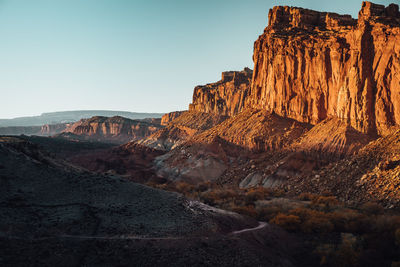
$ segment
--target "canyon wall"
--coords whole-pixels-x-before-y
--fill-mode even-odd
[[[332,13],[325,13],[299,8],[278,6],[269,11],[269,25],[254,44],[254,71],[251,88],[246,103],[247,107],[263,109],[303,122],[315,124],[329,117],[338,117],[359,131],[371,134],[384,134],[392,126],[400,123],[400,18],[399,7],[393,3],[387,7],[364,1],[357,21],[348,15],[340,15]],[[241,110],[240,106],[234,109]]]
[[[216,83],[212,83],[202,86],[198,86],[194,88],[193,101],[189,106],[189,110],[193,111],[211,113],[215,113],[227,116],[231,116],[243,110],[244,103],[250,89],[252,74],[252,69],[246,68],[242,71],[230,71],[222,73],[222,79]]]

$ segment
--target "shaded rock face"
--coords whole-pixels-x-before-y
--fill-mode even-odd
[[[148,136],[163,127],[158,124],[151,123],[144,121],[133,120],[118,116],[112,117],[111,118],[99,116],[96,116],[89,119],[83,119],[67,128],[63,133],[71,133],[91,140],[112,142],[119,143],[125,143],[133,140],[137,140]]]
[[[400,66],[400,18],[398,6],[393,4],[387,7],[364,2],[357,21],[348,16],[331,13],[324,13],[293,7],[274,7],[269,13],[269,25],[254,44],[254,71],[251,89],[246,104],[251,107],[273,111],[279,115],[300,121],[315,124],[329,117],[337,117],[349,123],[353,128],[364,133],[376,134],[385,134],[391,125],[400,124],[400,82],[399,78]]]
[[[184,113],[186,111],[174,111],[176,112],[172,112],[164,114],[161,119],[161,125],[166,126],[172,121]]]
[[[189,106],[190,111],[206,112],[211,113],[216,113],[221,115],[232,116],[243,110],[245,100],[248,94],[250,87],[253,70],[246,68],[242,71],[231,71],[222,73],[222,79],[216,83],[212,83],[202,86],[195,87],[193,95],[193,102]]]

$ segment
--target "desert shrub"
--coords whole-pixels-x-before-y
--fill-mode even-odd
[[[257,217],[257,213],[254,207],[255,206],[243,206],[239,207],[235,207],[231,208],[232,211],[240,214],[255,218]]]
[[[290,210],[290,214],[292,214],[298,216],[301,220],[303,222],[312,217],[326,217],[326,215],[324,212],[307,208],[303,207],[299,208],[295,208],[297,209]]]
[[[364,212],[368,214],[375,215],[382,214],[384,211],[384,209],[380,204],[372,202],[367,202],[361,206],[361,208]]]
[[[333,253],[332,252],[328,261],[328,265],[333,266],[359,266],[360,252],[360,251],[357,245],[357,239],[354,235],[350,234],[342,234],[342,239],[341,243]]]
[[[353,216],[349,217],[344,226],[344,227],[345,232],[356,233],[360,234],[365,233],[367,233],[371,231],[371,221],[374,219],[369,216],[364,215],[366,214],[357,213],[355,210]]]
[[[380,215],[376,216],[375,222],[374,225],[374,230],[377,232],[395,232],[399,227],[400,229],[400,216],[394,215],[388,215],[382,214],[384,215]]]
[[[240,195],[235,191],[230,189],[219,189],[217,190],[209,191],[201,193],[200,196],[200,200],[206,203],[206,204],[213,205],[225,203],[234,203],[236,199],[240,199]]]
[[[315,254],[319,255],[320,259],[320,264],[321,266],[325,266],[328,265],[329,261],[335,250],[335,248],[333,244],[320,244],[318,245],[317,245],[313,252],[313,254]]]
[[[295,215],[290,214],[288,215],[280,213],[279,212],[276,216],[269,221],[272,225],[273,224],[277,225],[289,231],[297,231],[300,227],[301,221],[299,217]]]
[[[248,190],[245,194],[245,201],[248,203],[254,202],[258,200],[262,200],[267,199],[270,195],[270,191],[262,187],[257,187],[259,188],[253,188]]]
[[[337,208],[339,204],[339,202],[336,198],[335,196],[320,196],[318,197],[313,199],[311,204],[312,206],[312,207],[327,211],[334,209],[332,208]]]
[[[338,266],[347,267],[359,266],[358,261],[359,263],[359,252],[350,244],[342,244],[334,254],[334,256],[332,262],[332,266]]]
[[[205,183],[201,183],[197,185],[196,190],[196,191],[200,192],[204,192],[212,188],[214,186],[210,183],[212,182],[203,182]]]
[[[334,230],[334,226],[326,217],[322,217],[314,216],[308,219],[302,224],[301,228],[303,232],[308,233],[328,233],[333,231]]]
[[[359,216],[359,212],[349,209],[339,209],[341,210],[336,210],[333,212],[327,213],[327,215],[330,221],[334,226],[335,227],[335,231],[340,232],[348,232],[349,227],[349,223],[354,220],[357,220]]]
[[[331,222],[331,218],[330,214],[317,210],[306,208],[297,208],[290,211],[289,213],[299,217],[302,223],[301,230],[306,233],[324,233],[331,232],[335,229],[335,225]]]
[[[194,185],[189,184],[185,182],[177,182],[175,185],[176,191],[183,194],[193,192],[194,188],[195,188]]]
[[[257,213],[257,220],[262,221],[269,221],[279,213],[281,209],[279,207],[275,206],[267,206],[265,207],[264,207],[256,209]]]
[[[280,189],[277,189],[271,192],[272,196],[277,197],[284,197],[285,195],[286,194],[284,190]]]

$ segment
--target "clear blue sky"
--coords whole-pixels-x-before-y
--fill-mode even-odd
[[[363,1],[353,0],[298,0],[277,1],[265,0],[130,0],[0,0],[0,118],[7,118],[30,115],[37,115],[43,112],[84,109],[100,109],[151,112],[165,112],[186,109],[190,102],[194,86],[219,80],[222,71],[242,69],[247,66],[253,69],[252,56],[253,43],[262,32],[267,23],[268,10],[276,5],[288,5],[349,14],[356,17]],[[375,0],[376,3],[388,4],[393,1]]]

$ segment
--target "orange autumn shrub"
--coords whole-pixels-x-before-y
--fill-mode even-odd
[[[272,225],[273,224],[277,225],[289,231],[295,231],[299,230],[301,222],[300,218],[298,216],[289,214],[289,215],[284,214],[282,213],[278,213],[276,216],[269,221]]]

